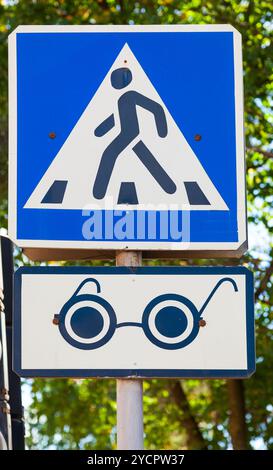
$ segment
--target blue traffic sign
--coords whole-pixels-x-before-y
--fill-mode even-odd
[[[239,33],[229,25],[202,26],[107,26],[85,27],[25,26],[17,28],[10,36],[10,196],[9,227],[10,235],[19,246],[29,248],[176,250],[243,252],[246,248],[246,228],[241,39]]]

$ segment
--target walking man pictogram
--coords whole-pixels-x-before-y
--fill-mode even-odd
[[[96,199],[101,199],[105,196],[114,166],[118,157],[131,143],[140,134],[140,129],[137,115],[136,106],[139,106],[151,112],[154,116],[157,132],[159,137],[166,138],[168,131],[166,118],[164,110],[160,104],[153,100],[133,90],[130,90],[121,95],[118,101],[118,107],[120,123],[120,132],[103,152],[93,188],[93,194]],[[164,191],[169,194],[173,194],[176,190],[176,185],[143,142],[141,140],[133,146],[133,150],[138,157]],[[123,67],[113,71],[111,75],[111,84],[114,89],[122,89],[128,86],[132,80],[132,74],[130,69]],[[101,137],[111,130],[116,125],[113,113],[96,128],[94,133],[96,137]]]

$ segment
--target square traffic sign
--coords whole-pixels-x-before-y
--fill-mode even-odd
[[[9,232],[14,241],[23,248],[53,249],[125,249],[178,251],[204,253],[220,252],[228,255],[241,254],[246,248],[246,225],[241,36],[232,26],[178,26],[21,26],[10,35],[10,187]]]

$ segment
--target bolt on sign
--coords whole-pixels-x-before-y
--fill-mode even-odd
[[[245,193],[241,35],[229,25],[163,26],[20,26],[9,36],[10,84],[10,147],[9,232],[12,239],[34,259],[63,259],[76,249],[78,257],[86,257],[86,250],[140,250],[144,251],[144,256],[176,256],[183,251],[183,256],[239,256],[247,249]]]
[[[250,271],[242,267],[141,267],[135,269],[124,267],[22,267],[15,273],[14,368],[18,375],[25,377],[156,377],[240,378],[250,376],[255,369],[254,322],[253,299],[253,277]]]

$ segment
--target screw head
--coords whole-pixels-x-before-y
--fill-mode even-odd
[[[50,131],[49,136],[51,139],[55,139],[56,135],[56,133],[55,132],[51,132]]]
[[[197,141],[201,141],[202,137],[200,134],[196,134],[194,138],[196,142]]]
[[[58,325],[59,323],[59,319],[58,318],[54,318],[52,321],[52,322],[54,325]]]
[[[202,327],[206,326],[206,321],[204,319],[200,319],[199,322],[199,326]]]

